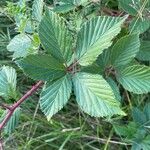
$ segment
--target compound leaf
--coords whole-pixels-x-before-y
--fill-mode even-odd
[[[68,75],[67,75],[52,83],[48,84],[44,88],[41,94],[40,101],[41,109],[47,117],[48,120],[56,113],[63,108],[63,107],[67,102],[70,96],[72,89],[72,85],[71,80]]]
[[[77,102],[82,110],[92,116],[98,117],[111,116],[115,114],[121,115],[125,115],[125,113],[121,110],[119,106],[120,104],[115,98],[114,94],[108,83],[104,80],[102,76],[98,75],[95,75],[87,73],[77,73],[73,78],[74,87],[74,91],[75,93]]]

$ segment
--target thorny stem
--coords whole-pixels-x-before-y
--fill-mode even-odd
[[[40,81],[34,85],[26,94],[15,103],[11,106],[7,108],[8,111],[6,116],[0,124],[0,132],[1,132],[3,128],[4,128],[6,124],[9,120],[13,114],[16,109],[29,97],[35,92],[37,91],[37,90],[43,83],[44,82]],[[1,103],[1,106],[5,106],[7,105],[2,105]],[[0,145],[1,147],[1,143],[0,141]]]
[[[5,104],[0,104],[0,107],[7,109],[7,114],[6,116],[0,124],[0,150],[3,150],[3,143],[2,145],[3,141],[2,143],[1,132],[2,130],[10,119],[16,109],[29,97],[35,92],[37,91],[37,90],[43,83],[44,82],[40,81],[34,85],[26,94],[15,103],[11,106],[9,106]]]

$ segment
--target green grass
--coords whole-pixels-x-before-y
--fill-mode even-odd
[[[111,124],[104,120],[92,118],[82,113],[78,108],[74,101],[70,101],[66,107],[56,115],[54,116],[50,122],[47,122],[44,115],[38,110],[39,106],[38,102],[38,98],[33,98],[22,107],[22,116],[19,125],[14,133],[9,136],[5,139],[5,148],[9,150],[17,149],[20,150],[47,150],[51,149],[58,150],[72,150],[70,149],[79,150],[89,150],[104,149],[107,143],[107,148],[111,148],[112,150],[116,148],[121,148],[119,144],[113,145],[115,143],[109,144],[109,137],[114,139],[115,141],[119,140],[113,136],[114,132],[113,132]],[[33,101],[33,103],[30,102]],[[108,144],[107,142],[108,139]]]

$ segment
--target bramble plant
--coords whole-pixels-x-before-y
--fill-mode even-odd
[[[7,46],[7,50],[12,54],[12,61],[23,71],[24,75],[38,82],[24,95],[21,97],[20,89],[17,88],[17,73],[13,66],[2,65],[0,72],[0,95],[2,99],[0,106],[4,109],[1,114],[0,123],[0,131],[4,130],[6,134],[11,134],[17,125],[19,120],[21,111],[20,106],[26,100],[41,87],[40,98],[40,108],[47,118],[48,121],[65,106],[71,97],[75,97],[77,104],[82,111],[93,117],[104,117],[111,120],[112,117],[122,117],[127,116],[129,112],[122,107],[122,101],[124,96],[128,98],[129,105],[131,102],[129,98],[133,93],[138,94],[143,94],[147,95],[150,90],[150,68],[147,62],[150,61],[150,42],[141,38],[142,34],[149,29],[150,25],[149,12],[149,1],[119,0],[119,6],[124,12],[118,14],[106,8],[105,8],[101,14],[97,14],[97,10],[93,12],[94,16],[86,14],[86,8],[97,5],[99,6],[100,1],[76,0],[67,1],[62,0],[57,2],[52,9],[47,6],[44,7],[44,0],[34,0],[32,8],[32,14],[24,1],[20,1],[16,4],[8,2],[7,13],[13,15],[15,21],[18,34],[13,37]],[[137,108],[131,108],[133,120],[124,126],[112,123],[116,133],[120,136],[126,137],[126,141],[132,144],[132,150],[141,149],[146,150],[150,149],[150,137],[146,132],[149,125],[149,111],[150,105],[144,107],[144,113]],[[15,104],[9,105],[5,104],[12,98]],[[141,137],[143,141],[137,145],[130,140],[139,142]],[[105,14],[105,12],[111,13],[112,14]]]

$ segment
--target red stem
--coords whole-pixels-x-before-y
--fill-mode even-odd
[[[8,109],[8,112],[6,116],[2,122],[1,121],[0,128],[0,132],[2,130],[11,117],[16,109],[29,97],[36,91],[37,91],[37,90],[43,83],[44,82],[40,81],[32,87],[25,95],[10,107],[9,108],[11,109]]]
[[[76,61],[70,65],[67,69],[67,71],[72,71],[74,67],[78,64],[78,61]]]

